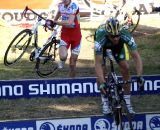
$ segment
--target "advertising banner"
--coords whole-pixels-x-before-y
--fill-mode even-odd
[[[52,9],[53,17],[57,3],[60,1],[52,0],[23,0],[23,3],[22,0],[2,0],[0,6],[0,20],[3,20],[11,24],[12,25],[23,24],[24,22],[27,23],[32,23],[36,20],[36,16],[33,17],[33,15],[31,12],[27,13],[28,17],[28,19],[24,18],[22,15],[22,13],[26,6],[27,6],[35,11],[40,14],[42,14],[47,17],[48,16],[48,12],[49,10],[51,11]],[[107,0],[105,4],[105,0],[73,0],[76,1],[79,5],[80,9],[80,13],[81,17],[91,17],[92,15],[93,14],[97,14],[98,12],[98,16],[103,16],[106,8],[106,3],[108,2]],[[157,0],[143,0],[139,1],[137,0],[133,0],[133,4],[134,2],[137,8],[141,13],[143,15],[152,14],[149,10],[150,6],[159,6]],[[112,3],[112,4],[117,5],[119,5],[119,0],[113,0]],[[91,18],[90,20],[92,20]]]
[[[76,118],[71,118],[45,119],[38,120],[18,121],[6,121],[0,122],[0,129],[3,130],[120,130],[120,128],[116,126],[116,125],[112,117],[102,116],[90,116],[86,117]],[[136,114],[133,119],[132,121],[132,125],[134,130],[159,130],[160,128],[160,114],[158,113],[154,113],[156,114]],[[123,121],[124,130],[129,130],[129,124],[128,122],[124,120],[126,118],[123,118]]]
[[[85,77],[81,77],[83,78],[67,79],[63,79],[43,80],[4,80],[0,81],[0,98],[3,99],[7,99],[24,98],[43,97],[55,98],[59,97],[68,96],[66,97],[83,96],[99,96],[100,94],[96,82],[96,78],[94,77],[89,77],[91,78]],[[138,90],[137,84],[136,82],[132,83],[132,86],[131,91],[132,95],[155,94],[159,94],[160,92],[160,77],[159,75],[151,76],[144,76],[145,80],[144,90],[141,94]],[[135,78],[134,76],[133,79]]]
[[[5,121],[1,122],[0,123],[0,130],[37,130],[36,127],[36,121],[32,120],[34,121],[30,120],[25,120],[27,121],[9,121],[3,122]]]

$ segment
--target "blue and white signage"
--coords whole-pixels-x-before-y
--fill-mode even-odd
[[[7,122],[0,122],[0,130],[36,130],[36,121],[9,121]]]
[[[59,119],[61,118],[55,119],[47,119],[22,121],[12,121],[0,122],[0,130],[120,130],[120,128],[116,126],[116,125],[112,117],[100,116],[94,116],[90,117],[72,118]],[[159,113],[155,113],[153,114],[136,114],[133,119],[132,121],[132,125],[134,130],[160,130],[160,115]],[[127,120],[126,122],[126,118],[123,118],[123,124],[124,130],[129,130],[129,124]]]
[[[108,116],[108,118],[104,117],[92,117],[92,121],[91,119],[92,123],[91,121],[92,130],[117,130],[121,129],[118,127],[117,129],[117,126],[114,121],[112,117],[109,118]],[[139,114],[135,116],[132,121],[132,125],[134,130],[146,130],[145,115],[143,114]],[[125,119],[127,118],[123,118],[123,126],[124,130],[128,130],[130,129],[129,124],[129,122]]]
[[[145,129],[150,130],[160,130],[160,114],[149,114],[151,115],[146,115],[147,128]]]
[[[51,120],[46,120],[38,121],[36,122],[37,130],[91,130],[91,123],[90,118],[76,118],[78,119],[74,118],[76,119],[67,119]]]
[[[21,98],[43,97],[48,97],[55,98],[65,96],[71,97],[76,96],[98,96],[101,94],[100,93],[97,87],[96,81],[97,80],[93,77],[89,78],[85,78],[69,79],[65,79],[45,80],[26,80],[10,81],[4,80],[6,81],[0,81],[0,98],[10,99]],[[132,95],[147,94],[159,94],[160,92],[160,76],[144,76],[145,79],[144,92],[140,94],[137,88],[137,84],[136,82],[132,84]]]

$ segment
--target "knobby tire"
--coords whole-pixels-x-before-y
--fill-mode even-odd
[[[26,51],[31,41],[31,30],[29,29],[25,29],[23,30],[14,37],[14,38],[9,45],[5,53],[4,58],[4,64],[7,66],[11,65],[19,61]],[[10,53],[11,51],[11,55]],[[15,59],[14,57],[15,55]],[[18,53],[19,52],[21,53]]]
[[[133,23],[133,28],[129,29],[129,30],[132,34],[136,29],[138,26],[140,19],[140,12],[141,11],[135,10],[133,14],[134,15],[136,15],[137,19],[135,23]]]
[[[51,42],[46,45],[45,46],[41,51],[38,58],[36,60],[36,67],[35,65],[36,73],[41,77],[45,77],[53,73],[58,69],[58,65],[56,60],[55,59],[54,52],[55,54],[54,50],[55,52],[55,44],[52,43],[54,42]]]

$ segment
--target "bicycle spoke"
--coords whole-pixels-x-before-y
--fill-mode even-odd
[[[17,35],[15,37],[11,42],[7,49],[5,53],[4,62],[5,65],[9,65],[15,63],[22,57],[26,50],[29,44],[30,44],[31,38],[30,33],[31,35],[31,30],[27,29],[26,29],[22,31]]]
[[[55,48],[51,46],[54,44],[50,43],[46,45],[40,53],[38,58],[37,59],[36,66],[35,66],[37,74],[42,77],[45,76],[46,76],[53,73],[57,70],[58,66],[58,64],[56,60],[55,61],[54,51],[57,51],[53,49]]]

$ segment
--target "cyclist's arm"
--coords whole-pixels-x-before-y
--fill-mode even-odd
[[[95,55],[95,67],[96,75],[99,80],[100,85],[101,83],[105,83],[106,82],[105,79],[103,72],[103,70],[102,63],[103,59],[102,55]]]
[[[131,50],[131,55],[134,61],[136,68],[137,76],[141,76],[142,74],[143,68],[142,70],[143,67],[141,58],[137,50],[133,50],[132,52]]]
[[[54,16],[54,21],[57,21],[61,16],[61,15],[60,11],[57,11],[55,17]]]

